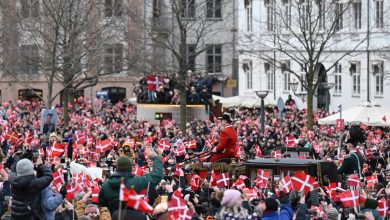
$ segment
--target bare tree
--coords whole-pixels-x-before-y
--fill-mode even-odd
[[[51,107],[53,101],[59,94],[63,94],[64,121],[66,125],[69,119],[68,112],[68,102],[73,100],[74,91],[96,85],[102,76],[119,73],[126,70],[134,64],[140,53],[134,52],[134,56],[124,49],[122,42],[129,42],[128,25],[128,16],[132,12],[124,10],[123,5],[116,4],[110,5],[104,4],[100,1],[78,0],[43,0],[41,1],[22,1],[21,11],[15,19],[19,25],[16,45],[21,45],[19,54],[22,58],[19,63],[14,63],[12,68],[5,64],[9,74],[19,82],[26,83],[25,79],[31,77],[32,71],[43,74],[47,83],[48,90],[46,106]],[[53,94],[53,87],[55,83],[59,83],[63,86],[58,93]],[[39,7],[35,5],[23,6],[29,2],[40,3]],[[27,47],[22,44],[27,41],[33,43]],[[35,19],[27,19],[31,16]]]
[[[281,1],[263,0],[267,11],[267,17],[266,22],[261,24],[268,32],[260,34],[255,41],[258,46],[254,49],[247,48],[249,45],[241,44],[243,51],[256,54],[261,59],[271,64],[276,68],[281,68],[283,72],[288,72],[292,74],[299,80],[301,85],[307,92],[307,112],[308,116],[307,127],[312,130],[313,122],[313,96],[323,80],[321,77],[324,77],[340,60],[361,48],[366,40],[366,34],[359,35],[348,29],[361,29],[361,20],[357,21],[353,21],[353,17],[349,17],[351,11],[354,4],[352,0],[337,1],[315,0],[285,0]],[[316,68],[318,69],[324,61],[333,63],[322,70],[325,74],[316,74]],[[286,60],[292,61],[301,68],[292,68],[293,64],[288,64]]]
[[[206,1],[184,0],[169,0],[167,4],[160,0],[147,1],[152,5],[145,7],[153,9],[152,18],[144,20],[147,34],[148,47],[152,47],[154,55],[150,61],[156,62],[159,69],[172,70],[178,73],[178,85],[180,93],[180,129],[185,133],[187,116],[186,107],[187,100],[186,93],[186,87],[188,84],[188,73],[193,67],[191,61],[196,59],[200,55],[206,51],[207,45],[214,36],[225,28],[229,17],[233,13],[227,9],[229,5],[233,9],[233,1],[211,0]],[[208,70],[208,67],[197,64],[196,70]],[[161,53],[169,57],[162,60],[161,59]],[[191,44],[191,50],[187,49],[187,44]],[[172,55],[172,58],[168,56]]]

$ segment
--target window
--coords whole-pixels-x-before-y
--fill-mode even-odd
[[[252,61],[245,61],[243,64],[243,68],[246,75],[246,88],[248,89],[252,89],[253,87],[253,76],[252,65]]]
[[[21,64],[22,72],[25,74],[38,74],[39,72],[39,61],[40,63],[39,52],[38,47],[35,45],[22,45],[21,48]]]
[[[384,26],[384,19],[383,21],[384,15],[383,5],[384,1],[382,0],[377,0],[375,3],[375,20],[376,28],[383,28]]]
[[[20,0],[21,6],[21,13],[23,18],[34,18],[38,17],[39,7],[39,1],[37,0]]]
[[[357,63],[351,63],[350,68],[350,72],[352,76],[352,95],[360,95],[360,64],[356,62]]]
[[[274,31],[274,11],[272,3],[274,1],[269,0],[265,0],[267,12],[267,30],[270,31]]]
[[[282,63],[281,69],[283,74],[284,90],[285,91],[290,91],[290,83],[291,75],[289,71],[289,63],[284,63],[283,65]]]
[[[222,18],[222,0],[207,0],[207,18]]]
[[[220,45],[209,45],[206,50],[206,54],[207,60],[206,59],[207,65],[207,69],[208,73],[220,73],[222,70],[222,46]]]
[[[342,92],[342,68],[341,64],[336,64],[335,71],[335,76],[334,74],[335,79],[334,92],[334,94],[341,94]]]
[[[195,0],[180,0],[180,9],[181,9],[180,13],[182,18],[195,18]]]
[[[122,4],[122,0],[105,0],[105,6],[104,4],[105,10],[105,16],[108,17],[121,17],[122,13],[122,9],[123,5]]]
[[[354,24],[354,28],[357,29],[361,29],[361,2],[357,3],[353,3],[353,8]]]
[[[246,17],[247,17],[246,22],[246,31],[248,32],[252,32],[252,0],[247,0],[245,1]]]
[[[334,6],[336,6],[335,13],[335,29],[338,30],[344,29],[343,28],[343,21],[344,5],[342,3],[338,3]]]
[[[161,13],[161,5],[160,0],[153,0],[153,16],[156,17],[160,17]]]
[[[323,1],[319,1],[318,6],[318,20],[319,24],[318,25],[320,30],[324,30],[325,28],[326,17],[326,13],[325,2]]]
[[[191,44],[190,44],[186,46],[186,64],[187,68],[193,71],[195,71],[195,57],[196,59],[195,52],[196,46]]]
[[[107,73],[118,73],[122,71],[123,69],[123,48],[122,44],[113,44],[109,45],[105,45],[104,64],[106,74]]]
[[[310,23],[309,17],[310,19],[309,7],[307,1],[308,0],[300,0],[299,9],[300,24],[300,28],[305,30],[309,28],[309,21]]]
[[[306,73],[301,73],[299,82],[300,86],[300,91],[301,93],[305,93],[306,92],[306,88],[304,87],[306,80],[307,82],[307,77]]]
[[[384,77],[383,66],[383,62],[379,62],[381,63],[375,64],[373,66],[373,73],[375,77],[375,95],[383,96],[384,82]]]
[[[283,0],[284,10],[285,22],[284,20],[285,26],[287,28],[291,27],[291,0]]]
[[[265,63],[264,66],[265,71],[267,78],[267,90],[272,91],[274,90],[274,75],[271,69],[271,65],[269,63]]]

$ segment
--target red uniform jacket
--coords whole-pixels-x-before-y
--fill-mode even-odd
[[[237,141],[238,139],[237,134],[234,128],[230,125],[229,125],[222,130],[220,134],[219,141],[218,145],[216,149],[216,152],[210,159],[211,162],[214,162],[220,159],[227,158],[233,158],[236,156],[237,148]]]

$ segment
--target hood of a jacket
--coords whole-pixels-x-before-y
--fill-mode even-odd
[[[24,189],[28,189],[33,179],[35,178],[34,175],[27,175],[25,176],[18,176],[13,180],[12,184],[12,188],[20,190]]]

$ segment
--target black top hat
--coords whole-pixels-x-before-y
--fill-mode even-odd
[[[230,114],[226,113],[225,112],[222,116],[221,120],[224,120],[228,122],[228,123],[232,123],[232,120]]]

